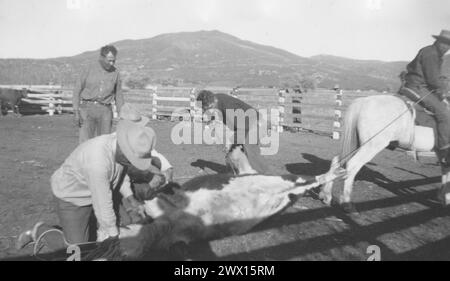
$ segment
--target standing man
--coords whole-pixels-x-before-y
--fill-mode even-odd
[[[245,153],[248,158],[251,167],[259,173],[263,174],[267,174],[269,171],[261,155],[258,124],[260,117],[257,111],[252,107],[241,100],[226,94],[215,94],[210,91],[204,90],[197,95],[197,101],[201,101],[203,112],[213,109],[218,110],[222,116],[222,121],[228,128],[234,132],[234,144],[242,145]],[[236,110],[243,110],[245,119],[240,122],[237,114]],[[245,113],[254,110],[256,113],[256,118],[249,118],[250,115],[245,114]],[[256,135],[256,143],[250,143],[251,136]],[[230,164],[229,157],[230,150],[228,151],[226,157],[226,162]],[[229,146],[231,150],[234,146]]]
[[[419,103],[433,113],[437,122],[437,129],[438,133],[437,140],[437,147],[441,164],[445,167],[450,168],[450,112],[447,108],[446,103],[444,102],[447,86],[444,79],[441,79],[441,69],[443,61],[443,57],[450,48],[450,30],[442,30],[440,35],[432,35],[436,39],[434,44],[425,47],[420,50],[414,60],[407,65],[407,72],[405,76],[404,86],[399,90],[399,94],[406,96],[414,101],[426,97]]]
[[[121,91],[121,80],[119,70],[114,66],[116,60],[117,50],[113,45],[108,45],[100,48],[100,56],[98,61],[90,65],[80,76],[73,93],[73,104],[75,123],[76,126],[80,127],[79,142],[80,143],[99,135],[111,133],[112,122],[113,118],[112,104],[114,100],[119,113],[124,101],[123,95]]]

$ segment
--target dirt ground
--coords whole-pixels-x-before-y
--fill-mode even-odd
[[[423,158],[420,164],[400,151],[385,151],[379,155],[360,172],[354,190],[353,199],[360,213],[355,215],[345,214],[335,207],[328,207],[312,197],[301,198],[291,207],[284,212],[269,219],[247,234],[220,239],[215,241],[199,243],[191,247],[192,259],[207,260],[367,260],[370,256],[369,245],[375,245],[381,248],[381,260],[450,260],[450,210],[439,207],[434,198],[440,182],[440,170],[434,158]],[[56,116],[29,116],[17,118],[8,115],[0,118],[0,259],[8,259],[29,254],[30,248],[18,253],[14,248],[15,237],[22,231],[31,227],[35,222],[42,220],[54,224],[59,223],[54,212],[49,180],[51,175],[77,145],[77,131],[72,125],[70,115]],[[280,174],[292,173],[302,175],[316,175],[325,172],[329,166],[329,160],[338,152],[340,143],[327,137],[304,133],[284,132],[281,136],[279,153],[266,157],[274,172]],[[181,182],[192,176],[225,171],[222,147],[202,145],[173,145],[170,140],[170,130],[176,123],[164,121],[156,121],[151,124],[158,134],[157,149],[166,156],[175,167],[175,177]],[[342,183],[337,182],[334,196],[339,194]]]

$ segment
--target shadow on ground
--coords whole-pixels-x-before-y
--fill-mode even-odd
[[[446,237],[437,241],[429,242],[421,241],[421,237],[416,237],[417,247],[400,253],[379,240],[380,236],[387,234],[395,235],[396,239],[411,239],[411,237],[403,237],[402,231],[428,222],[435,218],[450,218],[450,209],[441,208],[434,199],[437,190],[417,191],[414,187],[440,182],[440,177],[425,178],[394,182],[380,173],[365,166],[358,175],[357,180],[363,180],[374,184],[394,194],[396,196],[355,203],[356,207],[361,213],[372,210],[393,207],[414,202],[422,204],[426,208],[421,210],[364,225],[357,223],[358,219],[353,215],[346,214],[336,208],[324,206],[292,212],[284,212],[268,219],[251,230],[247,234],[278,230],[310,222],[316,222],[325,218],[334,217],[338,218],[347,228],[326,234],[320,233],[309,238],[295,240],[271,246],[259,245],[258,249],[221,256],[213,251],[209,242],[195,242],[182,251],[182,255],[165,252],[150,252],[144,260],[181,260],[185,259],[200,260],[278,260],[301,259],[315,259],[334,260],[351,259],[362,260],[362,256],[347,252],[346,247],[358,247],[362,243],[369,245],[377,245],[381,248],[382,260],[450,260],[450,238]],[[326,172],[329,168],[330,162],[310,154],[303,154],[303,158],[311,162],[305,163],[286,164],[286,168],[289,172],[300,175],[316,175]],[[216,163],[202,160],[198,160],[190,165],[200,167],[208,167],[215,171],[223,172],[226,167]],[[276,235],[294,235],[296,234],[280,231]],[[30,257],[17,257],[9,260],[17,260],[30,259]],[[243,236],[233,237],[237,239],[248,239]],[[316,231],[312,228],[306,231]]]

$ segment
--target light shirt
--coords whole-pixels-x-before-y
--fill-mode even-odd
[[[112,190],[118,187],[121,177],[123,179],[120,191],[123,196],[127,197],[133,194],[130,185],[129,177],[124,173],[124,167],[115,162],[115,157],[117,140],[116,133],[104,135],[89,140],[81,144],[72,152],[59,169],[54,172],[51,178],[51,185],[54,195],[62,200],[78,206],[83,206],[92,205],[100,228],[110,236],[114,236],[118,235],[118,229],[116,225],[116,217],[113,207]]]
[[[74,110],[78,110],[81,101],[84,100],[96,101],[105,104],[111,104],[114,100],[118,109],[120,109],[124,102],[124,99],[121,87],[121,80],[119,70],[112,66],[112,71],[108,71],[103,68],[98,61],[96,61],[88,66],[88,68],[83,71],[78,79],[73,92],[73,106]]]
[[[125,198],[133,195],[130,185],[130,180],[124,171],[124,167],[115,161],[117,142],[116,132],[91,139],[81,144],[72,152],[59,169],[54,172],[51,178],[51,185],[54,195],[62,200],[78,206],[83,206],[92,205],[99,225],[99,231],[109,236],[115,236],[119,234],[116,222],[116,216],[113,207],[112,191],[117,188]],[[162,171],[171,167],[167,159],[154,149],[151,154],[160,158],[162,165]]]

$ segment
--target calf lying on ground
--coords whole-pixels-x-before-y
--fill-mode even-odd
[[[291,204],[291,195],[301,195],[311,189],[342,175],[343,171],[338,168],[337,159],[334,158],[330,171],[325,174],[308,179],[293,175],[285,176],[270,176],[254,174],[242,175],[236,177],[224,174],[210,175],[195,178],[184,184],[179,188],[172,189],[172,194],[164,193],[152,200],[146,202],[146,212],[155,219],[152,223],[143,225],[130,225],[126,228],[121,229],[120,239],[121,253],[125,258],[135,259],[141,257],[149,250],[168,249],[173,245],[180,242],[187,243],[203,240],[211,240],[223,237],[245,233],[267,218],[278,213]]]

